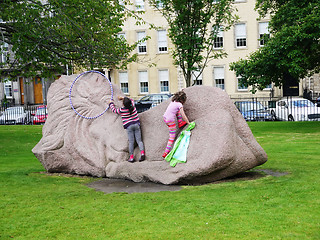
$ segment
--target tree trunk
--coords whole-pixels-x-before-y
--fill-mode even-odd
[[[186,87],[190,87],[191,85],[191,78],[192,74],[191,76],[191,71],[187,71],[185,75]]]

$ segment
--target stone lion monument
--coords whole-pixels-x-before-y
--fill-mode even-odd
[[[128,163],[128,141],[127,134],[122,124],[121,117],[108,110],[100,117],[92,119],[86,119],[78,116],[71,107],[69,99],[70,87],[77,75],[63,76],[52,84],[48,93],[48,119],[43,127],[42,138],[32,151],[48,172],[55,172],[113,178],[127,179],[137,182],[150,181],[165,184],[183,184],[197,182],[211,182],[235,175],[253,168],[266,162],[268,157],[265,152],[255,139],[249,127],[226,93],[218,88],[206,86],[193,86],[184,90],[187,95],[187,100],[183,107],[190,121],[194,121],[197,125],[192,131],[188,150],[186,163],[178,163],[175,167],[171,167],[162,157],[168,138],[168,129],[162,118],[163,114],[171,99],[139,115],[143,140],[145,146],[146,160],[141,162]],[[73,87],[71,94],[72,103],[77,112],[84,116],[95,116],[107,109],[111,94],[110,85],[102,75],[91,72],[82,76]],[[118,100],[116,96],[125,96],[118,87],[113,84],[114,102],[117,107],[122,107],[122,102]],[[135,148],[135,159],[139,159],[139,150]]]

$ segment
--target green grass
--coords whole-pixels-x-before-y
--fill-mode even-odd
[[[268,154],[268,162],[258,168],[290,173],[280,177],[267,176],[256,180],[228,182],[198,186],[188,186],[177,192],[137,193],[130,194],[122,193],[105,194],[88,188],[85,184],[98,179],[74,177],[52,176],[38,173],[44,170],[41,164],[32,154],[31,150],[41,137],[41,126],[0,126],[0,232],[0,239],[140,239],[273,239],[320,239],[320,145],[320,122],[260,122],[249,124],[257,140]]]

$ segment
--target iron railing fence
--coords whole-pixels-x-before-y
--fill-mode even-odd
[[[150,109],[160,104],[164,101],[166,100],[154,100],[153,102],[149,101],[151,102],[139,103],[135,103],[135,107],[136,107],[138,113],[141,113]]]
[[[234,103],[244,118],[248,121],[273,121],[277,120],[284,121],[320,121],[320,104],[314,103],[306,98],[287,96],[289,97],[284,97],[278,100],[269,100],[258,98],[236,99],[232,99]]]
[[[18,124],[29,125],[44,124],[47,118],[48,114],[47,108],[46,105],[16,105],[14,106],[0,106],[0,125],[16,125]]]
[[[168,100],[172,95],[170,94],[149,94],[136,101],[135,102],[135,106],[137,110],[138,113],[140,113],[148,110],[160,104],[164,101]]]
[[[320,103],[314,103],[306,99],[299,97],[285,97],[280,99],[254,98],[232,98],[232,100],[246,121],[273,121],[277,120],[286,121],[320,121]],[[17,105],[15,106],[0,106],[0,125],[7,125],[24,124],[29,125],[44,124],[48,115],[46,105]],[[161,101],[146,105],[138,106],[138,112],[142,112],[161,103]]]

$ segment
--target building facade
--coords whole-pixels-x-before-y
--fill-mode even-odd
[[[13,80],[13,81],[6,78],[6,76],[0,76],[0,103],[3,105],[9,105],[42,104],[46,104],[47,94],[48,89],[52,82],[52,81],[42,78],[38,77],[32,78],[27,78],[20,76]],[[10,71],[10,67],[7,63],[10,61],[14,61],[14,54],[11,50],[11,46],[6,43],[1,44],[0,61],[2,69],[6,71]]]
[[[0,83],[0,98],[3,105],[6,101],[9,105],[33,105],[46,104],[47,100],[47,92],[52,81],[48,81],[43,78],[35,77],[37,78],[31,78],[17,77],[17,79],[13,81],[6,80],[4,77]]]
[[[138,62],[130,63],[125,70],[107,69],[99,70],[108,75],[113,83],[119,86],[124,93],[134,99],[138,99],[149,93],[173,93],[186,87],[182,71],[174,64],[171,52],[174,47],[168,36],[168,24],[159,11],[149,5],[147,0],[131,0],[132,4],[126,7],[138,12],[142,11],[140,16],[145,20],[146,24],[136,25],[135,18],[128,18],[119,37],[125,38],[130,45],[147,36],[151,37],[144,42],[140,43],[135,51],[138,55]],[[320,94],[320,84],[319,75],[302,79],[299,84],[286,84],[281,88],[275,87],[271,84],[265,89],[253,95],[249,88],[239,85],[235,72],[229,70],[229,64],[247,56],[264,45],[264,41],[260,38],[265,34],[269,34],[268,28],[269,18],[260,19],[258,14],[254,9],[256,0],[234,0],[234,6],[238,9],[236,13],[239,17],[239,21],[233,25],[230,30],[226,31],[221,28],[214,44],[216,51],[223,50],[227,53],[227,57],[220,59],[214,59],[210,61],[200,77],[194,84],[219,87],[228,93],[231,99],[261,98],[263,100],[276,100],[287,95],[303,96],[305,91],[311,94],[314,100]],[[45,104],[47,92],[52,80],[37,78],[32,79],[21,76],[13,81],[4,81],[6,77],[0,76],[0,101],[6,100],[14,104]],[[10,51],[10,46],[5,43],[1,45],[2,49],[0,59],[2,63],[9,60],[6,57]],[[150,29],[150,24],[154,24],[158,29]],[[11,59],[14,54],[10,54]]]
[[[178,67],[173,64],[173,59],[171,55],[171,51],[174,47],[167,36],[168,26],[167,22],[158,10],[150,6],[147,1],[139,0],[132,0],[133,5],[128,7],[132,10],[139,11],[144,11],[141,16],[147,23],[143,25],[135,25],[135,19],[129,19],[123,28],[123,32],[120,35],[125,38],[131,44],[147,36],[151,37],[136,48],[138,55],[138,61],[129,65],[126,70],[111,70],[110,74],[112,81],[120,87],[124,93],[135,99],[137,99],[149,93],[173,93],[185,87],[184,77]],[[249,98],[276,99],[288,95],[303,95],[303,90],[307,85],[305,80],[301,80],[299,85],[284,85],[281,89],[275,87],[271,84],[265,89],[253,95],[249,88],[239,85],[235,72],[229,70],[229,64],[242,58],[246,58],[252,52],[263,46],[265,42],[260,38],[265,34],[269,34],[268,27],[270,18],[259,19],[258,13],[254,10],[255,4],[255,0],[235,0],[234,4],[238,11],[236,13],[240,19],[230,30],[226,31],[220,30],[218,37],[215,42],[215,50],[225,50],[228,56],[223,59],[213,59],[204,70],[202,75],[195,84],[202,85],[219,87],[226,91],[230,97],[235,99],[242,98]],[[149,29],[149,24],[155,24],[159,29]]]
[[[13,80],[6,79],[6,76],[0,76],[0,102],[2,106],[15,105],[46,104],[47,100],[47,91],[53,80],[50,80],[38,77],[32,78],[27,78],[20,76]],[[14,56],[14,52],[12,52],[12,46],[2,40],[0,44],[1,49],[0,54],[0,62],[2,70],[9,72],[10,71],[10,67],[8,63],[15,61]]]

